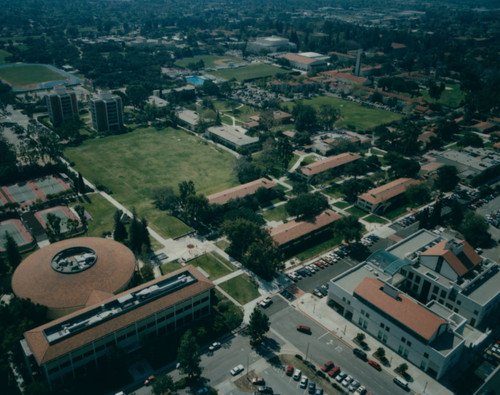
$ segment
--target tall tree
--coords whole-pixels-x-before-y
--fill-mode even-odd
[[[116,211],[114,215],[114,223],[115,221],[113,236],[114,240],[121,242],[125,241],[127,239],[128,235],[126,228],[122,220],[122,214],[123,214],[122,210],[116,210]]]
[[[458,171],[456,167],[452,165],[441,166],[437,171],[437,177],[435,182],[435,186],[442,192],[448,192],[453,190],[457,186],[459,182]]]
[[[135,209],[133,209],[132,214],[132,218],[129,227],[129,243],[132,250],[136,255],[140,254],[142,245],[142,229],[141,224],[136,215]]]
[[[87,218],[85,214],[85,209],[84,207],[80,205],[76,205],[74,208],[78,216],[83,227],[85,232],[87,232],[88,227],[88,223]]]
[[[363,225],[359,221],[357,217],[353,216],[348,216],[342,218],[335,222],[335,228],[338,233],[342,236],[344,240],[348,242],[352,241],[356,241],[360,239],[363,231]]]
[[[256,346],[262,343],[264,339],[265,334],[269,331],[270,327],[270,322],[268,316],[258,307],[256,306],[251,314],[248,328],[248,332],[250,337],[250,342],[252,346]]]
[[[175,385],[173,380],[172,377],[167,374],[163,374],[161,375],[156,377],[154,381],[152,383],[152,391],[154,395],[168,395],[174,392],[175,390]]]
[[[179,191],[179,199],[181,207],[184,208],[187,202],[188,197],[189,197],[196,194],[194,182],[190,180],[188,181],[183,181],[178,185]]]
[[[328,208],[328,200],[322,193],[316,192],[317,193],[303,194],[291,199],[286,203],[285,208],[288,213],[292,216],[296,216],[300,220],[310,218],[318,214],[327,208]]]
[[[21,262],[22,258],[20,253],[16,242],[12,236],[6,231],[5,238],[5,242],[4,246],[6,251],[6,256],[12,270],[15,270]]]
[[[293,152],[294,150],[288,139],[283,137],[279,137],[275,145],[275,148],[277,159],[283,169],[286,170],[290,161],[293,157]]]
[[[58,216],[52,213],[48,213],[46,217],[46,229],[47,235],[51,243],[60,240],[61,238],[61,218]]]
[[[179,362],[181,372],[188,375],[189,378],[200,376],[202,369],[200,365],[201,359],[199,353],[199,347],[197,341],[195,337],[189,328],[184,334],[181,339],[177,355],[177,358]]]
[[[484,247],[488,245],[491,241],[491,236],[488,231],[489,225],[485,218],[472,212],[466,213],[462,224],[459,229],[464,236],[467,241],[474,247]]]

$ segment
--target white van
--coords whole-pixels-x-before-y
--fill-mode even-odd
[[[406,390],[408,390],[408,382],[402,378],[398,376],[395,376],[393,380],[396,384]]]
[[[294,373],[293,378],[295,381],[299,381],[301,377],[301,371],[302,370],[296,369]]]

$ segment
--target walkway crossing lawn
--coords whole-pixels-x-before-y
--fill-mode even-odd
[[[177,60],[175,63],[178,66],[185,67],[189,64],[198,62],[201,60],[204,62],[205,68],[214,68],[218,66],[222,66],[229,63],[246,63],[244,60],[237,58],[227,56],[207,55],[199,55],[192,57],[188,57]]]
[[[258,292],[258,288],[247,274],[242,274],[240,275],[220,284],[219,286],[242,305],[244,305],[249,302],[259,297],[260,293]]]
[[[401,119],[402,115],[384,110],[365,106],[357,103],[329,96],[322,96],[301,101],[305,104],[314,106],[318,111],[322,104],[326,104],[331,105],[340,111],[341,117],[335,124],[337,127],[341,127],[349,129],[354,129],[358,131],[369,130],[379,125],[389,123]],[[293,102],[281,103],[285,109],[290,112],[294,106]]]
[[[87,236],[100,237],[106,232],[112,232],[114,228],[114,215],[116,208],[107,200],[99,194],[88,194],[87,197],[90,201],[82,200],[81,202],[77,201],[70,206],[74,208],[74,206],[79,205],[83,206],[87,212],[92,216],[92,220],[88,222],[88,229]]]
[[[363,220],[370,223],[379,223],[384,224],[388,222],[388,221],[383,218],[373,214],[367,216],[362,218],[362,220]]]
[[[289,73],[289,71],[283,69],[278,67],[267,64],[262,63],[254,64],[256,63],[243,67],[236,68],[230,69],[219,70],[208,73],[217,77],[225,79],[230,80],[234,78],[240,82],[247,81],[260,78],[269,77],[274,77],[278,73]]]
[[[218,259],[217,257],[209,253],[198,257],[186,263],[195,267],[199,267],[209,274],[212,281],[229,274],[236,269],[230,264],[226,264]]]
[[[167,262],[165,263],[160,266],[160,268],[162,275],[164,275],[170,273],[171,273],[182,268],[182,265],[176,260],[177,261]]]
[[[234,156],[224,150],[181,130],[170,128],[158,130],[154,128],[138,129],[132,133],[85,141],[81,146],[65,149],[64,154],[87,179],[94,183],[100,183],[113,191],[113,197],[130,210],[135,207],[139,217],[145,217],[152,228],[165,237],[176,237],[188,232],[190,228],[178,220],[153,207],[151,196],[155,187],[170,186],[176,190],[180,181],[193,180],[197,192],[207,195],[238,185],[233,169],[235,161]]]
[[[263,217],[268,221],[282,221],[289,217],[289,215],[286,211],[284,203],[283,205],[278,206],[263,212]]]

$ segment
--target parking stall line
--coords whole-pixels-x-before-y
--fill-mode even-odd
[[[323,338],[325,336],[330,334],[328,331],[326,332],[317,338],[319,340]]]

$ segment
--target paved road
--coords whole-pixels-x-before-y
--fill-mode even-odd
[[[270,316],[272,330],[269,335],[282,347],[288,343],[292,344],[311,360],[319,364],[332,360],[344,370],[355,378],[373,394],[386,394],[389,392],[393,394],[403,394],[407,393],[395,385],[392,381],[392,376],[385,373],[376,371],[370,366],[353,355],[352,349],[340,340],[293,307],[289,306],[274,313]],[[310,326],[312,330],[312,335],[307,335],[300,333],[295,329],[298,324]],[[285,388],[278,387],[276,391],[283,391]],[[279,336],[274,335],[277,332]]]

